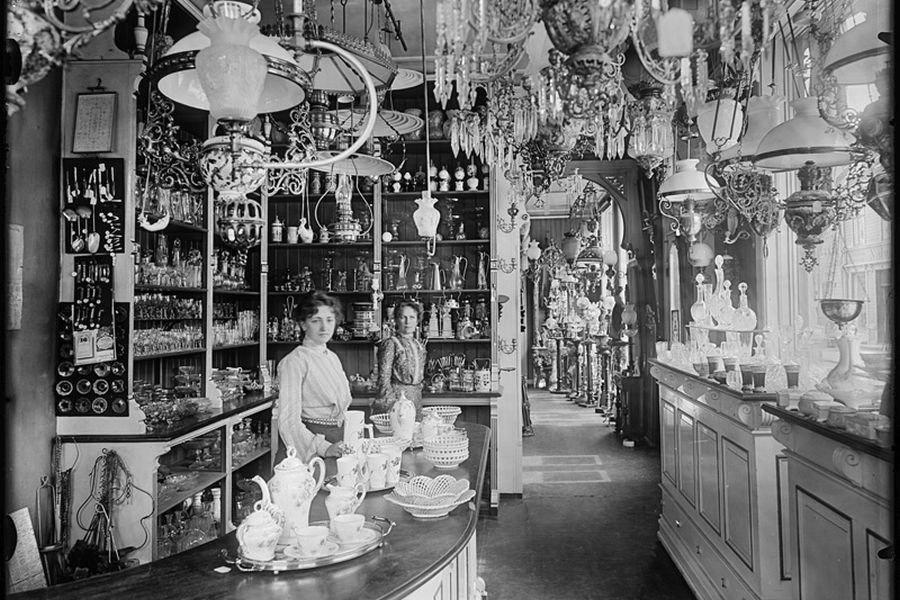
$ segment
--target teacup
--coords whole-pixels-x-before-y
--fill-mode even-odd
[[[336,516],[331,522],[334,532],[339,542],[343,543],[354,542],[360,539],[362,530],[365,522],[365,516],[360,514],[353,513]]]
[[[301,555],[313,556],[321,552],[325,544],[329,531],[328,527],[317,525],[318,526],[296,527],[293,530],[296,540],[296,545]]]
[[[386,487],[387,481],[387,475],[389,463],[389,459],[387,454],[383,452],[375,452],[367,455],[366,461],[369,473],[369,489],[382,489]]]

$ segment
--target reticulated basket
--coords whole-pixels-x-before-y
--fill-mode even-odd
[[[468,439],[457,434],[451,433],[435,436],[424,441],[424,457],[438,469],[454,469],[469,457]]]
[[[446,516],[452,510],[464,503],[468,502],[474,498],[476,494],[475,490],[468,489],[464,491],[453,500],[445,504],[424,506],[406,501],[394,494],[393,492],[385,497],[385,499],[400,506],[410,514],[415,517],[420,518],[438,518]]]
[[[399,481],[394,490],[395,494],[405,498],[414,503],[416,498],[422,498],[429,499],[447,496],[452,500],[469,488],[469,481],[465,479],[457,479],[450,475],[444,474],[434,478],[422,475],[416,476],[406,481]]]
[[[377,414],[370,415],[369,419],[374,425],[377,431],[386,435],[391,435],[393,432],[390,422],[390,415],[387,413],[383,413]]]
[[[461,408],[454,406],[430,406],[422,409],[422,413],[432,413],[436,414],[442,418],[446,424],[452,425],[455,423],[456,419],[461,412]]]

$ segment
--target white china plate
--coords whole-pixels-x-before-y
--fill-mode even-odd
[[[379,534],[377,531],[368,528],[364,528],[360,531],[360,535],[356,539],[344,541],[339,540],[336,534],[334,533],[329,534],[328,541],[336,544],[342,547],[356,546],[373,542],[378,538]]]
[[[339,544],[336,542],[331,540],[330,535],[318,552],[311,554],[307,554],[301,553],[298,547],[294,545],[291,545],[284,548],[284,552],[285,556],[302,560],[312,559],[332,555],[338,552],[340,548]],[[377,535],[376,532],[372,531],[373,534]]]
[[[421,84],[423,82],[424,78],[421,72],[404,68],[398,68],[397,72],[393,81],[390,89],[395,91],[414,87]]]

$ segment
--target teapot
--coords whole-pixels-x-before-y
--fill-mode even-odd
[[[314,237],[314,233],[312,229],[309,225],[306,218],[304,217],[300,219],[298,230],[298,236],[301,242],[305,244],[311,243]]]
[[[329,495],[325,501],[326,508],[329,516],[329,520],[333,520],[337,515],[351,514],[355,512],[362,502],[366,495],[366,486],[364,482],[359,482],[353,487],[349,487],[333,485],[328,485]]]
[[[308,526],[310,504],[323,483],[325,472],[325,462],[318,456],[312,458],[308,465],[298,458],[296,449],[291,445],[287,449],[287,457],[274,467],[275,475],[267,482],[272,500],[284,513],[285,519],[284,528],[278,542],[286,545],[293,541],[293,529]],[[313,473],[317,465],[319,469],[318,476],[314,478]]]
[[[416,411],[414,403],[406,397],[405,393],[401,391],[399,397],[390,409],[389,418],[393,434],[399,441],[406,441],[407,445],[412,439],[416,421]]]
[[[283,511],[271,502],[268,488],[265,482],[260,476],[256,475],[251,479],[262,488],[263,499],[254,503],[254,511],[243,520],[237,530],[236,535],[240,545],[242,555],[250,560],[263,561],[268,561],[273,559],[278,542],[284,528],[285,518]]]

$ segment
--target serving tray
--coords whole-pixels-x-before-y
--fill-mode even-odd
[[[383,517],[373,516],[363,524],[367,533],[361,543],[341,544],[335,540],[333,544],[328,544],[333,551],[317,556],[307,557],[291,556],[285,552],[290,546],[280,545],[276,550],[274,559],[269,561],[259,561],[242,556],[239,548],[236,556],[229,554],[227,550],[222,550],[221,554],[226,563],[233,565],[240,571],[247,572],[270,571],[276,573],[283,571],[304,570],[345,562],[366,554],[383,545],[385,538],[392,530],[396,523]],[[329,521],[310,522],[309,526],[320,525],[328,527]],[[329,543],[334,539],[329,535]]]

